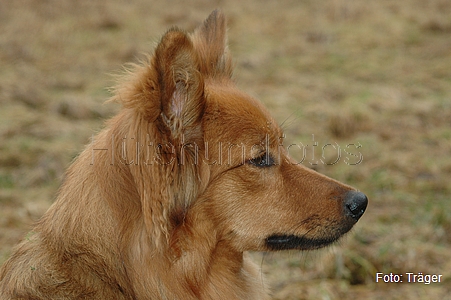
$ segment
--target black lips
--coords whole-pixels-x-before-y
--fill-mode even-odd
[[[336,241],[338,237],[334,238],[318,239],[311,239],[299,236],[291,235],[273,235],[266,238],[266,243],[267,247],[271,250],[288,250],[292,249],[303,250],[308,250],[317,249],[328,245]]]

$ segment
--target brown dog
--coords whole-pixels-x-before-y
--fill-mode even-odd
[[[122,103],[123,109],[80,155],[68,170],[56,201],[38,223],[27,239],[20,244],[0,271],[0,299],[262,299],[267,297],[258,270],[243,252],[291,249],[315,249],[328,245],[350,230],[368,206],[366,196],[350,187],[294,163],[279,143],[283,133],[262,104],[237,89],[231,79],[232,66],[226,45],[226,24],[222,12],[214,11],[204,23],[191,34],[173,28],[164,35],[149,62],[136,68],[116,91],[114,99]]]

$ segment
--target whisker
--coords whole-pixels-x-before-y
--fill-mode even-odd
[[[299,117],[297,116],[295,116],[300,110],[301,109],[297,109],[288,116],[285,120],[281,122],[280,126],[282,129],[283,130],[287,129],[292,125],[295,120],[299,119]],[[294,115],[294,118],[291,117],[293,117]]]

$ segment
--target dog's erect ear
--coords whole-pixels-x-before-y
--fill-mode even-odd
[[[197,28],[192,35],[193,43],[199,55],[200,69],[201,73],[207,76],[221,76],[232,77],[232,64],[231,57],[228,52],[227,45],[227,36],[226,19],[223,13],[219,10],[214,10],[209,16],[202,25]]]
[[[156,49],[153,64],[157,74],[160,93],[160,100],[162,120],[170,130],[173,138],[177,139],[182,136],[198,129],[205,105],[204,92],[204,84],[202,76],[199,70],[199,59],[192,42],[188,35],[183,31],[176,29],[172,29],[164,35]]]

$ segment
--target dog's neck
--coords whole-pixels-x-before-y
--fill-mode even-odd
[[[187,215],[183,223],[173,230],[170,234],[170,240],[163,248],[157,249],[150,247],[149,236],[144,234],[136,237],[140,241],[129,245],[140,245],[138,249],[129,249],[130,253],[129,258],[131,263],[140,267],[132,267],[133,270],[143,270],[143,274],[130,274],[134,283],[139,284],[140,288],[133,287],[135,291],[145,291],[146,295],[135,295],[139,298],[148,298],[171,299],[181,294],[186,295],[185,299],[243,299],[253,294],[256,299],[264,299],[266,292],[261,275],[261,271],[247,258],[247,254],[236,250],[217,232],[214,225],[199,212]],[[159,286],[158,290],[149,290],[150,286]],[[212,298],[205,298],[205,295],[217,295]],[[249,291],[250,287],[260,287],[255,290]],[[157,273],[157,270],[165,270],[161,273]],[[142,264],[149,267],[142,268]]]

